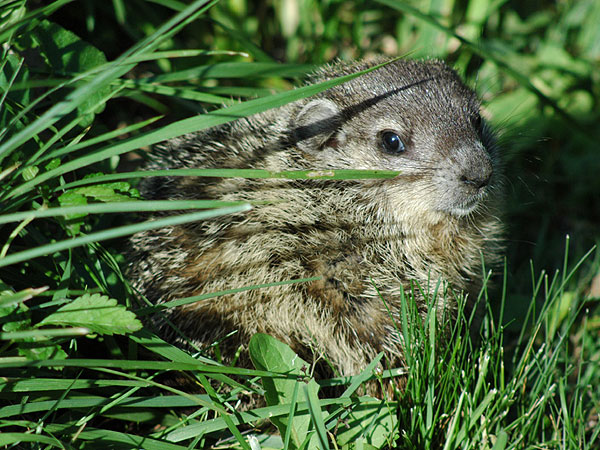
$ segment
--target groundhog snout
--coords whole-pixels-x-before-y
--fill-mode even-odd
[[[436,207],[441,210],[457,216],[463,216],[468,215],[475,210],[488,198],[489,188],[494,182],[494,171],[492,159],[485,147],[480,143],[460,147],[451,152],[449,157],[441,167],[436,180],[438,197],[435,199]]]
[[[478,158],[478,159],[462,169],[459,178],[460,182],[470,190],[479,191],[490,184],[493,173],[493,168],[489,158]]]
[[[482,145],[477,145],[461,148],[457,153],[455,172],[458,178],[460,185],[468,192],[477,193],[490,184],[493,174],[493,167],[491,159],[487,151]]]

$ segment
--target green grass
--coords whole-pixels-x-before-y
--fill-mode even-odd
[[[600,253],[594,249],[600,238],[600,133],[597,124],[600,119],[600,6],[593,0],[573,2],[433,1],[426,5],[388,0],[376,2],[293,0],[282,2],[140,0],[27,2],[0,0],[0,283],[0,447],[5,448],[113,448],[176,449],[199,448],[380,448],[384,446],[412,449],[594,449],[600,445]],[[450,62],[483,98],[483,113],[498,133],[504,161],[507,237],[506,265],[491,273],[480,298],[488,307],[480,327],[462,315],[449,334],[441,337],[435,313],[418,322],[409,291],[399,327],[407,346],[407,369],[372,372],[378,360],[350,379],[314,380],[299,366],[286,366],[288,349],[262,335],[254,338],[256,369],[229,367],[166,344],[138,320],[172,305],[143,305],[122,275],[124,238],[142,229],[238,212],[258,205],[211,202],[147,202],[136,191],[141,158],[153,144],[314,94],[340,80],[290,91],[314,66],[334,59],[376,55],[442,58]],[[406,376],[406,389],[383,401],[361,396],[359,386],[369,378]],[[265,396],[268,406],[236,412],[237,397],[246,391]],[[309,173],[200,172],[195,175],[266,177],[310,177]],[[172,386],[168,374],[179,373],[202,394]],[[143,212],[175,209],[184,213],[149,222]],[[393,173],[335,173],[334,177],[389,176]],[[342,395],[330,399],[324,393],[333,384]],[[177,300],[177,304],[201,300],[197,297]]]

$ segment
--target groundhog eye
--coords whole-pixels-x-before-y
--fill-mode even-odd
[[[394,154],[398,154],[404,152],[405,146],[398,134],[392,131],[386,131],[381,134],[381,139],[383,150],[387,153]]]

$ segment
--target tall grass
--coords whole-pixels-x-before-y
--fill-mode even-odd
[[[299,1],[274,2],[137,0],[105,2],[60,0],[44,4],[21,1],[2,1],[0,35],[3,44],[0,68],[0,283],[0,445],[9,448],[142,448],[146,449],[221,448],[458,448],[495,449],[540,448],[593,449],[599,446],[600,364],[599,255],[590,249],[598,239],[599,186],[598,129],[600,84],[597,79],[600,51],[597,24],[600,8],[593,0],[532,7],[508,2],[432,2],[428,9],[393,0],[367,3]],[[508,241],[507,262],[503,273],[487,274],[497,286],[484,285],[480,301],[489,307],[480,327],[461,314],[448,335],[438,335],[445,325],[432,313],[418,321],[411,292],[406,292],[402,323],[398,329],[407,345],[407,368],[376,373],[376,360],[360,374],[346,379],[314,380],[302,369],[272,355],[289,355],[290,349],[261,335],[254,338],[256,370],[233,367],[173,347],[142,326],[141,319],[164,308],[201,299],[191,298],[158,307],[141,303],[121,273],[123,238],[141,230],[245,211],[255,205],[207,201],[147,202],[136,191],[140,152],[163,140],[259,112],[321,91],[349,77],[293,90],[288,89],[315,65],[337,57],[361,57],[374,53],[442,57],[453,63],[484,97],[484,113],[500,133],[506,164]],[[405,389],[382,401],[360,395],[360,385],[369,379],[403,377]],[[309,177],[307,173],[195,170],[194,176]],[[267,406],[242,411],[238,400],[248,394],[265,397]],[[188,211],[150,222],[140,212],[168,210]],[[349,171],[332,177],[387,177],[394,173]],[[175,371],[197,389],[189,390],[168,382]],[[322,393],[333,384],[343,395],[328,399]]]

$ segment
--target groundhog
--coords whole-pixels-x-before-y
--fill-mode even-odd
[[[441,61],[398,60],[312,97],[243,119],[170,140],[156,150],[148,169],[181,168],[255,168],[276,171],[290,170],[379,169],[398,171],[400,175],[387,179],[341,180],[225,179],[198,177],[157,177],[145,179],[140,190],[145,199],[211,199],[255,202],[249,212],[135,234],[131,240],[129,275],[135,287],[154,303],[230,289],[301,278],[320,277],[315,281],[253,290],[203,300],[167,311],[165,316],[195,344],[209,353],[216,341],[224,362],[251,366],[246,347],[253,333],[266,333],[284,342],[305,359],[327,361],[318,368],[322,375],[347,376],[357,374],[380,352],[385,352],[384,367],[403,367],[405,362],[400,326],[402,291],[413,291],[419,311],[425,316],[429,307],[426,295],[437,287],[438,294],[433,306],[440,317],[456,311],[458,294],[466,293],[468,306],[474,304],[482,284],[483,264],[494,265],[500,252],[501,223],[497,213],[500,196],[499,156],[491,131],[481,118],[479,100],[451,68]],[[372,67],[382,60],[330,64],[314,74],[312,82],[323,81]],[[162,334],[171,341],[183,345],[184,340],[165,326]]]

